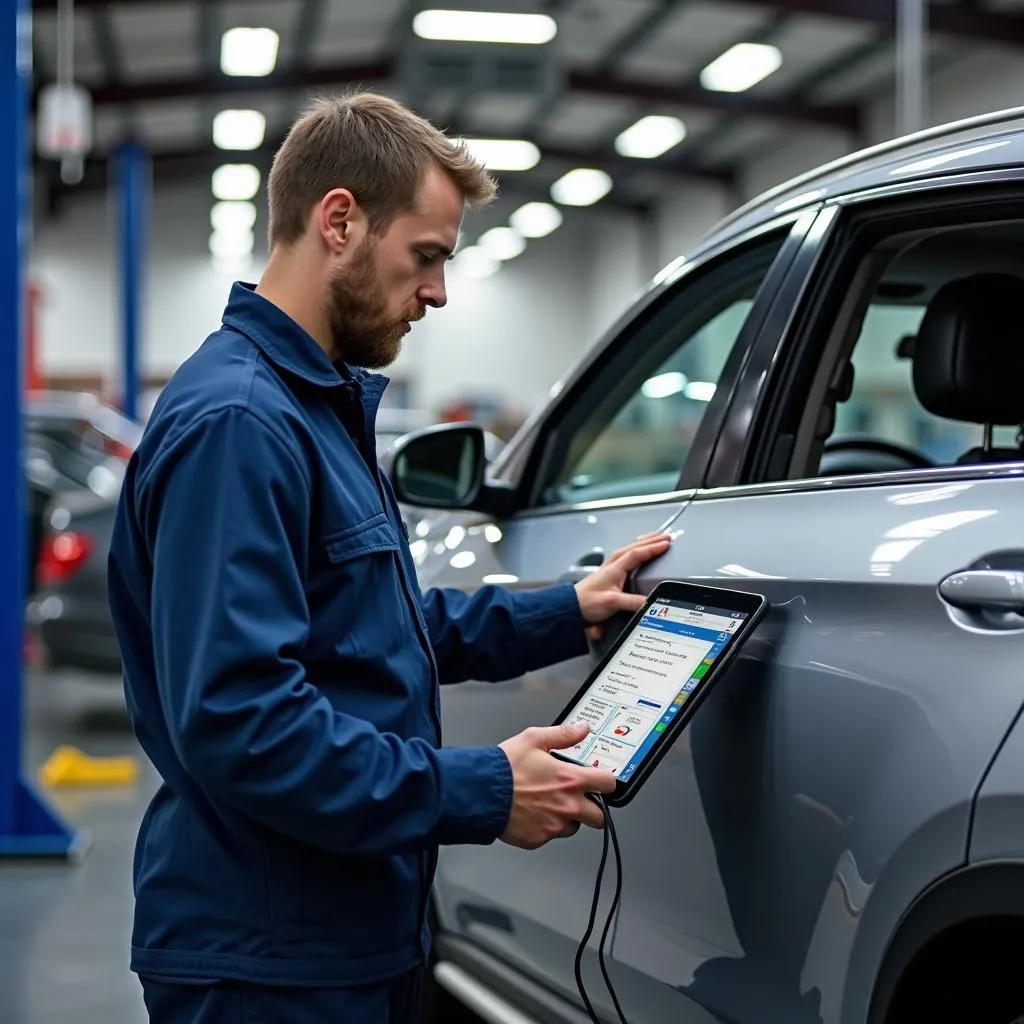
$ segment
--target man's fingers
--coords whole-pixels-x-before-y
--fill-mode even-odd
[[[627,571],[636,568],[667,550],[671,541],[666,538],[630,546],[624,549],[621,555],[615,560],[617,569]]]
[[[580,829],[581,825],[581,821],[573,821],[566,824],[566,825],[559,834],[557,838],[569,838],[576,834]]]
[[[661,550],[667,550],[673,539],[667,534],[658,534],[649,538],[637,541],[616,550],[604,564],[628,558],[640,552],[646,557],[651,557],[651,553]]]
[[[585,792],[590,793],[609,794],[614,792],[616,787],[616,779],[609,770],[598,768],[582,768],[580,772],[580,782]]]
[[[598,806],[588,799],[584,799],[579,814],[579,819],[581,823],[586,825],[591,828],[598,829],[604,827],[605,821],[602,810]]]
[[[584,721],[546,727],[534,727],[530,731],[536,741],[536,745],[547,751],[565,749],[573,746],[584,738],[589,731],[589,724]]]

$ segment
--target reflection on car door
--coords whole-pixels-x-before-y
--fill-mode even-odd
[[[421,584],[472,587],[491,581],[530,588],[582,575],[613,550],[652,530],[671,528],[690,498],[681,471],[720,384],[742,363],[743,350],[773,289],[769,285],[795,228],[789,223],[718,259],[683,282],[638,326],[628,328],[620,345],[578,390],[568,389],[551,419],[555,426],[537,442],[544,450],[532,508],[503,522],[458,522],[423,541],[420,550]],[[436,907],[443,929],[468,937],[578,1003],[572,965],[589,914],[602,839],[598,832],[585,830],[570,841],[553,842],[537,852],[524,852],[498,843],[491,848],[455,847],[442,849],[435,891]],[[457,745],[498,742],[531,725],[548,724],[571,697],[595,662],[592,655],[500,685],[465,684],[442,691],[444,742]],[[646,593],[663,577],[664,561],[642,568],[634,585]],[[650,840],[662,833],[661,811],[642,826]]]

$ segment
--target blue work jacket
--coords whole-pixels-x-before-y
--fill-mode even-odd
[[[500,747],[442,748],[438,684],[474,679],[499,681],[586,652],[585,624],[570,584],[535,591],[419,589],[395,498],[375,459],[374,418],[387,378],[333,364],[308,333],[249,286],[236,283],[219,329],[180,367],[159,398],[125,478],[109,553],[109,599],[122,654],[128,707],[134,731],[163,780],[143,819],[136,847],[132,970],[184,981],[227,978],[281,985],[336,986],[391,978],[424,961],[429,948],[426,905],[439,844],[491,844],[506,828],[512,792],[511,768]]]

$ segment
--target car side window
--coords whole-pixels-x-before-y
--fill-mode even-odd
[[[648,495],[673,490],[706,409],[759,290],[789,231],[781,230],[762,237],[740,251],[730,253],[687,276],[640,322],[627,328],[628,333],[578,394],[569,396],[566,413],[550,438],[544,480],[539,490],[541,506]]]
[[[1013,298],[1024,289],[1024,271],[1018,254],[1024,250],[1024,220],[935,226],[926,234],[912,227],[881,239],[861,257],[854,287],[842,290],[847,305],[827,327],[826,356],[817,372],[819,397],[803,400],[800,432],[789,478],[874,474],[909,470],[1024,461],[1024,430],[1018,396],[1024,379],[1016,379],[1022,368],[1011,347],[1003,351],[1006,321],[1013,322]]]

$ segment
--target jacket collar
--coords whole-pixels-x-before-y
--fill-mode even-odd
[[[301,326],[277,306],[256,292],[254,283],[235,282],[221,322],[251,339],[273,365],[314,385],[332,387],[355,383],[380,397],[388,382],[387,378],[377,374],[369,374],[342,361],[333,363],[321,347]]]

